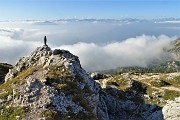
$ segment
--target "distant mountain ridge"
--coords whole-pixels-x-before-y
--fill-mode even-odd
[[[19,20],[7,21],[9,20],[0,21],[1,22],[29,22],[34,23],[40,25],[48,24],[49,25],[54,25],[59,22],[64,22],[62,23],[71,22],[88,22],[97,23],[95,22],[104,23],[142,23],[146,22],[161,23],[178,23],[180,22],[180,18],[170,18],[154,19],[146,19],[130,18],[118,18],[120,19],[112,18],[107,19],[103,18],[60,18],[62,19],[46,20]]]

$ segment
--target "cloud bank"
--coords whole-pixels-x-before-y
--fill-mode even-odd
[[[30,51],[34,50],[36,47],[42,45],[42,43],[38,42],[29,41],[15,40],[9,37],[0,36],[0,62],[5,62],[13,64],[21,57],[30,54]]]
[[[85,69],[90,71],[99,70],[104,70],[118,67],[131,66],[140,66],[144,67],[151,63],[152,61],[156,59],[160,59],[163,54],[163,48],[167,47],[171,41],[175,39],[175,37],[169,37],[165,35],[161,35],[157,37],[153,36],[141,35],[143,36],[138,36],[134,38],[130,38],[123,41],[117,42],[112,43],[104,45],[98,45],[94,43],[79,43],[72,45],[64,45],[56,48],[65,49],[66,49],[70,51],[74,54],[78,56],[79,56],[82,65]]]
[[[75,55],[79,56],[81,63],[84,68],[89,71],[109,69],[124,66],[131,66],[135,65],[140,66],[144,66],[148,65],[151,61],[155,59],[159,59],[162,54],[163,56],[162,49],[169,44],[169,42],[176,39],[173,35],[179,37],[179,29],[173,29],[179,24],[175,23],[165,23],[143,22],[134,22],[130,21],[122,22],[110,21],[108,20],[103,22],[99,21],[80,21],[76,22],[64,21],[53,21],[49,22],[37,21],[18,21],[12,22],[10,21],[0,22],[0,62],[5,62],[13,64],[21,57],[28,55],[37,47],[43,45],[43,38],[46,34],[48,41],[48,45],[52,48],[56,48],[65,49],[70,51]]]

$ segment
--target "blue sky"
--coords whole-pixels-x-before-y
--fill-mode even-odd
[[[104,18],[117,18],[117,19],[126,17],[135,18],[146,19],[167,18],[172,17],[176,18],[180,18],[180,0],[0,0],[0,20],[5,20],[38,19],[49,19],[70,18]]]

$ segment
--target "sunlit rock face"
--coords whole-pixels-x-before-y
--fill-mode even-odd
[[[39,118],[48,116],[41,115],[48,110],[50,113],[58,115],[64,117],[71,116],[78,119],[82,117],[88,116],[93,119],[109,119],[108,114],[106,110],[101,110],[101,106],[107,106],[102,102],[103,100],[102,98],[100,102],[99,92],[101,88],[86,72],[81,66],[78,57],[72,54],[68,51],[56,49],[57,50],[51,50],[51,48],[46,45],[38,47],[30,56],[21,58],[16,64],[9,72],[6,76],[5,80],[5,84],[12,81],[16,80],[16,78],[21,79],[17,85],[13,89],[14,93],[13,94],[14,103],[18,106],[29,107],[32,111],[26,114],[26,119],[31,119],[35,117],[35,116]],[[21,77],[22,74],[27,74],[26,76]],[[17,97],[14,97],[15,95],[16,93]]]

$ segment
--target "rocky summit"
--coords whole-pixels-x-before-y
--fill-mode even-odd
[[[100,107],[104,105],[100,101],[98,92],[100,91],[100,86],[90,77],[88,75],[81,67],[80,63],[77,57],[73,55],[69,52],[64,50],[52,50],[47,46],[43,46],[38,48],[28,57],[24,57],[20,59],[14,67],[14,68],[9,71],[5,78],[5,84],[11,83],[10,88],[12,92],[12,96],[10,95],[7,96],[11,102],[12,107],[17,107],[28,108],[28,112],[24,115],[24,119],[28,120],[43,118],[60,118],[64,119],[73,117],[73,119],[79,119],[83,117],[87,117],[91,119],[103,118],[104,111],[99,111]]]
[[[137,84],[132,81],[132,83],[128,90],[124,91],[115,88],[110,86],[102,88],[98,82],[97,82],[82,68],[78,57],[65,50],[58,50],[60,49],[51,50],[51,48],[46,45],[39,47],[29,56],[21,58],[19,60],[13,68],[9,70],[5,78],[4,83],[0,84],[0,120],[17,120],[60,120],[128,120],[163,120],[164,117],[161,106],[145,104],[141,92],[137,92],[138,88],[141,88],[137,82]],[[136,90],[136,85],[138,87]]]

